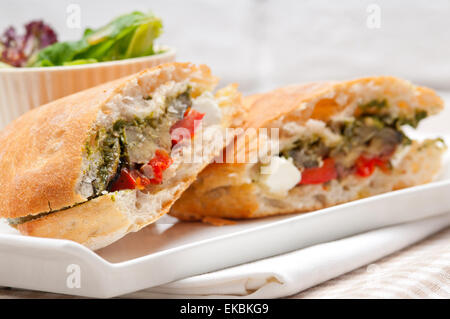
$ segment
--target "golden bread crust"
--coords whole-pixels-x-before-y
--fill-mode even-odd
[[[126,212],[125,205],[119,197],[118,193],[105,195],[99,197],[68,209],[62,210],[28,222],[20,224],[17,227],[21,234],[30,236],[71,240],[79,243],[93,250],[104,247],[121,238],[130,232],[135,232],[152,223],[168,212],[172,204],[191,183],[195,179],[194,175],[182,181],[176,186],[160,192],[170,192],[170,200],[162,202],[160,207],[152,214],[137,221],[134,215]],[[133,195],[138,191],[134,190]]]
[[[218,79],[212,76],[209,67],[202,65],[198,66],[188,63],[168,63],[141,72],[137,74],[120,79],[68,96],[32,110],[13,122],[0,133],[0,204],[0,217],[9,218],[14,218],[37,214],[72,206],[88,200],[76,192],[76,186],[81,174],[84,148],[96,121],[99,111],[131,81],[140,80],[145,73],[155,72],[154,81],[145,82],[145,90],[150,94],[160,85],[169,81],[180,81],[189,77],[191,82],[196,82],[200,88],[212,89],[216,84]]]
[[[99,108],[111,95],[116,88],[118,82],[108,84],[66,97],[35,109],[27,113],[9,125],[5,130],[0,133],[0,186],[0,216],[8,218],[14,218],[63,208],[85,200],[75,192],[75,187],[80,174],[82,162],[82,150],[89,131],[96,119]]]
[[[49,238],[56,238],[72,240],[81,243],[86,243],[94,238],[108,236],[113,233],[115,233],[127,228],[132,225],[127,216],[117,206],[110,196],[105,195],[71,208],[50,214],[44,217],[21,224],[17,226],[18,230],[24,235]]]
[[[310,119],[314,119],[321,120],[326,122],[334,115],[344,109],[345,105],[340,105],[331,99],[325,96],[330,92],[344,92],[348,94],[350,100],[358,97],[356,93],[352,92],[352,86],[368,84],[375,85],[382,85],[386,87],[401,87],[407,90],[412,90],[416,96],[418,104],[431,115],[439,112],[443,107],[443,101],[434,91],[428,88],[416,86],[407,81],[388,76],[382,76],[380,77],[370,77],[341,82],[316,82],[304,84],[287,86],[266,93],[245,97],[244,102],[245,108],[250,111],[244,126],[254,128],[271,127],[271,123],[283,116],[285,122],[290,121],[294,121],[302,123]],[[398,93],[385,88],[383,96],[390,97]],[[411,112],[414,110],[408,105],[404,106],[406,112]],[[320,97],[322,99],[319,104],[308,103],[314,101]]]

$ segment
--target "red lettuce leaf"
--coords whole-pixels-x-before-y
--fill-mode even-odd
[[[1,51],[0,61],[16,67],[24,67],[31,56],[40,50],[56,42],[57,42],[57,36],[53,29],[42,21],[33,21],[25,25],[25,34],[21,35],[17,33],[14,27],[8,27],[0,38],[0,53]]]

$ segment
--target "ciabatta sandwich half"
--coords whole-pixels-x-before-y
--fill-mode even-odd
[[[240,96],[234,86],[229,86],[213,94],[217,81],[207,66],[185,63],[169,63],[69,96],[32,110],[15,121],[0,133],[0,215],[25,235],[73,240],[93,249],[104,247],[130,232],[134,232],[151,223],[167,212],[173,203],[193,181],[197,175],[222,149],[226,143],[224,129],[237,120],[240,110]]]
[[[421,120],[440,111],[443,107],[443,101],[431,90],[394,77],[372,77],[343,82],[324,82],[289,86],[266,93],[248,97],[243,101],[248,113],[244,126],[246,130],[265,128],[269,147],[262,147],[263,135],[253,133],[240,135],[235,146],[226,150],[227,163],[214,163],[207,167],[199,176],[197,180],[172,207],[171,214],[185,220],[197,220],[219,218],[251,218],[289,213],[310,211],[394,190],[430,182],[439,171],[442,153],[445,147],[440,139],[419,142],[410,139],[404,132],[404,126],[416,127]]]

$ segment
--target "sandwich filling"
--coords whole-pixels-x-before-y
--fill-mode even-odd
[[[172,149],[180,140],[172,139],[171,134],[175,128],[180,127],[188,130],[192,139],[195,129],[203,118],[204,114],[192,109],[192,102],[189,88],[174,96],[167,96],[160,112],[152,112],[143,118],[135,117],[131,119],[117,119],[109,129],[100,128],[86,145],[86,149],[92,160],[94,175],[91,182],[93,193],[91,197],[95,197],[105,193],[128,189],[138,189],[143,190],[151,185],[161,184],[163,180],[163,173],[173,162],[170,155]],[[151,100],[151,96],[145,99]]]
[[[281,150],[280,154],[272,158],[268,166],[270,174],[261,174],[258,180],[265,190],[274,193],[284,194],[294,187],[299,187],[303,185],[322,184],[335,180],[339,180],[353,174],[363,178],[370,177],[377,168],[387,174],[393,169],[395,163],[402,154],[406,154],[411,141],[405,134],[402,129],[405,124],[415,128],[421,120],[427,117],[427,112],[423,110],[416,110],[413,116],[408,117],[404,116],[393,117],[388,110],[387,100],[374,100],[369,103],[359,106],[355,116],[341,120],[333,120],[326,124],[326,128],[330,130],[335,138],[327,138],[323,135],[314,134],[310,136],[295,140]],[[443,143],[442,139],[428,140],[424,145]],[[280,180],[279,186],[276,185],[279,178]]]
[[[198,134],[199,125],[209,126],[221,124],[221,110],[213,94],[206,92],[194,94],[192,88],[186,83],[178,83],[171,89],[164,88],[161,93],[145,97],[139,103],[139,108],[144,108],[145,112],[134,112],[140,115],[122,114],[118,116],[108,125],[94,130],[86,142],[83,152],[88,165],[84,171],[81,183],[81,192],[87,194],[88,200],[110,193],[123,190],[138,190],[144,192],[150,192],[152,188],[162,184],[168,179],[166,172],[174,162],[171,154],[174,147],[178,145],[182,147]],[[51,211],[8,220],[9,224],[16,225],[43,217],[57,211],[49,209]]]
[[[92,182],[95,197],[105,191],[110,192],[126,189],[144,188],[149,185],[162,184],[162,174],[172,163],[170,155],[172,147],[179,141],[171,139],[171,133],[175,127],[182,127],[188,129],[193,138],[195,128],[194,121],[198,125],[205,115],[191,108],[192,103],[189,90],[174,97],[167,98],[162,114],[158,116],[151,114],[143,118],[136,117],[131,120],[120,119],[115,122],[109,130],[101,129],[96,133],[93,144],[97,149],[96,155],[100,157],[95,164],[97,168],[95,177]],[[91,149],[92,141],[87,143],[87,149]]]

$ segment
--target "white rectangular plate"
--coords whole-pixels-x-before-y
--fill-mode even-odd
[[[93,297],[112,297],[155,286],[179,279],[232,266],[337,239],[373,229],[446,213],[450,207],[450,160],[447,152],[444,162],[444,169],[439,181],[348,203],[306,214],[284,216],[239,222],[235,225],[219,227],[198,223],[184,223],[167,216],[139,232],[128,235],[114,244],[95,252],[71,241],[21,236],[4,222],[0,222],[0,286],[6,286]],[[74,287],[79,275],[80,287]]]

